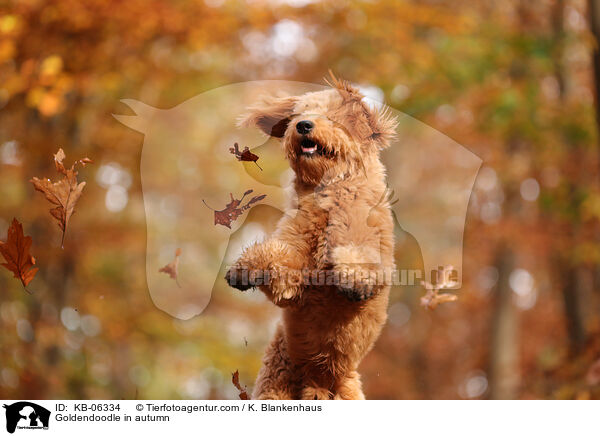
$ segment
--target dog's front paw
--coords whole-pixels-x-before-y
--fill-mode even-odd
[[[356,265],[348,266],[343,266],[339,265],[334,268],[337,274],[337,282],[335,287],[338,293],[342,295],[347,299],[354,302],[366,301],[375,295],[380,288],[377,282],[377,276],[376,272]]]
[[[245,291],[253,286],[248,283],[247,276],[248,278],[248,271],[238,267],[233,266],[226,272],[225,279],[230,286],[240,290]]]
[[[335,283],[337,291],[346,298],[351,301],[364,301],[374,296],[380,288],[377,282],[377,270],[380,260],[380,256],[378,251],[369,247],[363,247],[351,244],[335,247],[332,251],[332,259],[337,282]]]
[[[251,288],[265,284],[267,278],[262,270],[253,270],[240,265],[233,265],[228,271],[225,276],[225,279],[230,286],[237,289],[245,291]]]
[[[301,294],[303,279],[303,275],[301,270],[284,267],[280,265],[273,265],[269,274],[271,279],[269,285],[270,298],[276,305],[285,305],[290,301],[296,300]]]
[[[362,283],[356,283],[352,284],[345,284],[336,286],[338,293],[342,295],[347,299],[354,302],[365,301],[369,299],[375,295],[377,291],[376,287],[370,284]]]

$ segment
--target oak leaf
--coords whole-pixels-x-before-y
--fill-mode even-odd
[[[0,264],[13,273],[15,278],[20,279],[24,288],[28,293],[27,286],[33,279],[39,269],[34,267],[36,260],[29,252],[33,239],[29,236],[24,236],[22,225],[14,218],[8,230],[6,242],[0,241],[0,252],[7,262]]]
[[[243,194],[242,198],[238,200],[233,197],[232,192],[230,195],[231,200],[223,210],[217,210],[211,207],[203,200],[204,204],[210,209],[214,211],[214,223],[215,225],[219,224],[231,229],[231,223],[237,219],[243,212],[250,208],[252,204],[262,200],[267,196],[265,194],[254,197],[244,205],[240,206],[244,198],[254,191],[250,189]]]
[[[423,281],[421,284],[427,288],[427,292],[420,300],[420,305],[432,310],[441,304],[457,301],[458,297],[456,295],[447,293],[440,293],[441,290],[453,288],[456,284],[450,277],[453,270],[453,266],[446,266],[441,272],[441,277],[438,278],[439,283],[433,284]]]
[[[177,248],[175,252],[175,259],[170,263],[163,267],[158,270],[161,272],[168,274],[171,278],[175,280],[178,286],[181,287],[178,281],[178,272],[179,258],[181,255],[181,249]]]
[[[421,305],[429,309],[435,309],[439,305],[444,303],[457,301],[457,296],[453,294],[443,293],[439,293],[439,290],[435,289],[431,289],[426,292],[426,294],[420,299]]]
[[[246,386],[242,387],[239,381],[239,372],[237,369],[232,375],[232,382],[235,387],[240,391],[239,396],[240,400],[249,400],[250,398],[247,392]]]
[[[66,157],[64,152],[61,147],[54,156],[54,161],[56,169],[63,177],[60,181],[53,182],[49,179],[40,179],[33,177],[30,181],[36,190],[44,194],[47,200],[56,207],[50,210],[50,214],[58,221],[58,225],[62,232],[61,246],[64,248],[64,240],[70,219],[74,212],[75,205],[80,197],[87,182],[78,183],[77,176],[78,172],[74,169],[78,163],[83,166],[94,162],[88,158],[84,158],[77,161],[68,169],[64,166],[63,161]]]
[[[247,145],[241,152],[239,149],[238,143],[236,142],[233,147],[229,148],[230,153],[235,155],[238,161],[254,162],[258,168],[262,171],[263,170],[257,162],[259,158],[256,154],[252,153]]]

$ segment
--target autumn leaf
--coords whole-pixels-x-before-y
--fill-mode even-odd
[[[254,162],[258,168],[262,171],[263,170],[257,162],[259,158],[257,155],[252,153],[248,147],[245,147],[243,151],[240,152],[239,147],[237,141],[233,147],[229,148],[230,153],[235,155],[238,161]]]
[[[22,225],[14,218],[8,230],[6,242],[0,241],[0,251],[7,263],[0,264],[13,273],[15,278],[20,278],[24,288],[28,293],[27,286],[33,279],[39,269],[33,267],[36,263],[35,259],[29,252],[33,239],[29,236],[25,237],[23,231]]]
[[[440,271],[441,278],[440,282],[434,285],[423,281],[421,284],[427,288],[427,292],[420,300],[420,304],[428,309],[434,310],[440,304],[457,301],[458,297],[456,295],[447,293],[440,293],[441,290],[448,289],[453,287],[457,284],[447,278],[451,276],[449,273],[453,270],[453,266],[449,266]]]
[[[588,370],[585,378],[588,385],[593,386],[600,384],[600,359],[598,359],[592,364]]]
[[[439,293],[439,290],[435,289],[429,289],[426,293],[420,300],[421,305],[429,309],[435,309],[439,305],[444,303],[456,301],[458,296],[452,294],[444,293]]]
[[[250,398],[247,392],[246,386],[245,385],[243,389],[239,381],[239,372],[237,369],[232,375],[232,382],[235,387],[240,391],[239,396],[240,400],[249,400]]]
[[[181,287],[178,281],[178,270],[179,258],[181,255],[181,249],[177,248],[175,252],[175,259],[170,263],[163,267],[159,269],[159,271],[167,274],[176,281],[178,287]]]
[[[234,199],[233,195],[230,193],[231,200],[222,211],[211,208],[203,199],[204,204],[210,209],[214,211],[214,225],[220,224],[228,228],[231,228],[231,223],[237,219],[243,212],[250,208],[252,204],[262,200],[267,196],[265,194],[254,197],[244,205],[240,206],[244,198],[254,191],[252,190],[247,190],[240,200]]]
[[[58,222],[59,227],[62,231],[61,247],[64,247],[64,240],[66,232],[71,216],[73,215],[75,206],[87,182],[78,183],[77,178],[77,172],[74,167],[78,164],[83,166],[94,162],[88,158],[84,158],[77,161],[68,169],[64,166],[63,161],[66,157],[64,152],[61,147],[54,156],[54,161],[56,169],[59,173],[63,175],[63,178],[57,182],[53,182],[49,179],[40,179],[33,177],[30,181],[36,190],[43,193],[48,201],[57,207],[50,210],[50,213]]]

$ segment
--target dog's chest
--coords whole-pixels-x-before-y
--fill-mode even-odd
[[[338,185],[317,188],[312,194],[303,197],[299,204],[299,211],[304,229],[304,235],[309,245],[312,259],[311,266],[321,269],[327,269],[331,264],[331,253],[333,246],[337,243],[335,235],[339,228],[340,224],[348,221],[343,217],[351,212],[357,201],[357,189],[350,186]]]

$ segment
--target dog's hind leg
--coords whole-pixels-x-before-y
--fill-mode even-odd
[[[259,372],[252,395],[252,399],[259,400],[266,400],[271,399],[275,400],[294,399],[295,395],[295,384],[293,374],[293,367],[288,354],[282,326],[279,325],[274,336],[265,353],[263,360],[263,365]]]
[[[301,396],[301,400],[328,400],[332,399],[333,395],[328,389],[320,387],[314,386],[305,387],[302,391]]]
[[[360,380],[360,376],[357,371],[352,371],[349,375],[344,377],[336,383],[336,387],[335,389],[336,393],[334,397],[335,400],[364,400],[365,398],[362,389],[362,385]]]

